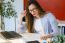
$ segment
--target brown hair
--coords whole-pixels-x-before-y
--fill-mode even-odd
[[[40,18],[43,14],[44,15],[45,12],[37,2],[38,1],[31,1],[33,0],[27,2],[30,2],[27,4],[26,13],[27,11],[26,16],[26,20],[28,31],[29,32],[33,33],[34,31],[34,27],[33,26],[34,22],[34,18],[29,11],[28,7],[30,6],[28,5],[34,4],[39,11],[40,15],[39,13]]]

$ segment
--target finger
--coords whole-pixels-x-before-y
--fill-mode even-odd
[[[40,37],[41,41],[43,38],[44,37]]]

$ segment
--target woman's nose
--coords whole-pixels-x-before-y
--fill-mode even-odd
[[[33,11],[31,12],[32,16],[35,12]]]

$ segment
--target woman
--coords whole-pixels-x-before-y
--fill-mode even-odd
[[[58,34],[59,33],[57,25],[57,23],[56,19],[52,13],[46,12],[44,11],[36,1],[31,1],[33,2],[29,2],[27,7],[26,10],[26,14],[27,12],[26,17],[26,22],[28,30],[28,32],[34,33],[35,32],[39,33],[41,36],[40,35],[41,39],[45,39],[50,38]]]

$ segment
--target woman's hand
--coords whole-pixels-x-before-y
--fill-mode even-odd
[[[41,35],[40,38],[42,40],[47,39],[47,35],[45,34],[43,35]]]
[[[45,34],[44,34],[40,36],[39,42],[42,43],[42,41],[47,39],[47,35]]]
[[[25,10],[22,12],[20,13],[23,14],[25,17],[26,15],[26,10]]]
[[[42,40],[46,39],[45,40],[52,37],[52,35],[50,34],[46,35],[46,34],[43,35],[41,35],[40,38]]]
[[[48,38],[52,38],[52,34],[47,34],[49,35],[43,34],[45,35],[41,35],[40,38],[39,42],[42,43],[43,41],[44,40],[45,40],[49,41],[51,39],[48,40]]]

